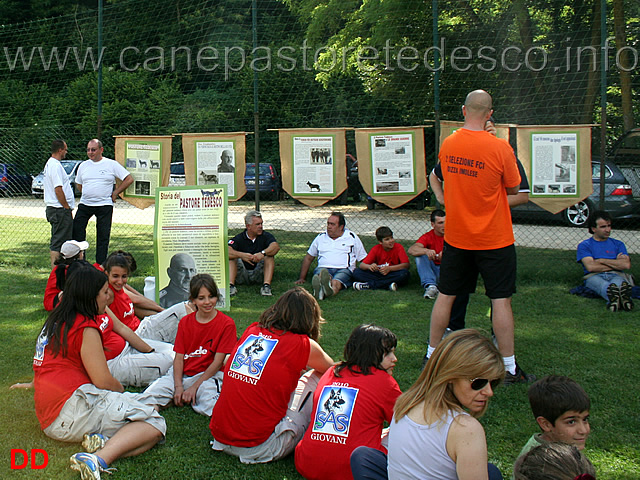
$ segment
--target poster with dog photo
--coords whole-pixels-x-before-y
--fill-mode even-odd
[[[131,175],[134,181],[126,190],[126,195],[133,197],[152,198],[155,196],[155,189],[161,185],[162,147],[162,143],[154,141],[135,141],[125,141],[125,167]]]
[[[335,139],[333,135],[322,136],[316,135],[312,136],[292,136],[293,167],[293,189],[295,195],[334,195],[334,169]]]
[[[196,141],[195,145],[196,175],[196,184],[200,186],[219,184],[223,184],[227,186],[227,190],[230,197],[235,197],[235,172],[236,166],[235,162],[236,156],[234,141]]]

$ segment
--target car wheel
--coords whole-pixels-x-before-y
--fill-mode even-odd
[[[594,211],[594,206],[590,200],[583,200],[563,211],[563,218],[567,225],[574,227],[582,227],[587,226]]]

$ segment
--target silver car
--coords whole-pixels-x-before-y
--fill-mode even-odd
[[[80,191],[76,188],[75,181],[78,168],[82,161],[72,160],[62,160],[61,163],[67,174],[72,188],[76,197],[80,197]],[[31,190],[32,195],[37,198],[42,198],[44,195],[44,172],[40,172],[32,181]]]

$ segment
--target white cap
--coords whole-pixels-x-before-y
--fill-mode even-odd
[[[89,243],[85,241],[80,241],[70,240],[65,242],[64,242],[60,250],[61,255],[64,259],[68,259],[73,257],[77,255],[82,251],[88,250]]]

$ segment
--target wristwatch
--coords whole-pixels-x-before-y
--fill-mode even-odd
[[[262,256],[266,256],[266,254],[265,250],[263,250],[260,252],[264,255]]]

